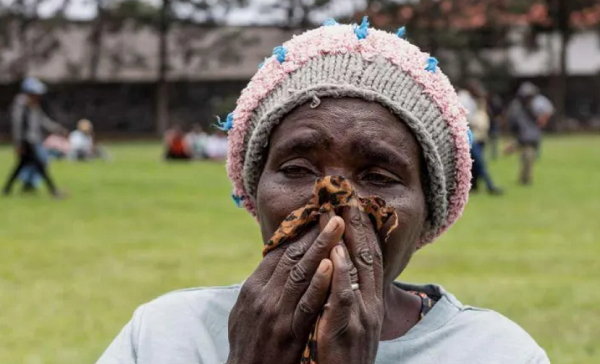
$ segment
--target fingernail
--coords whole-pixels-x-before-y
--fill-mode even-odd
[[[330,264],[328,264],[327,260],[322,260],[318,268],[318,272],[324,274],[328,272],[330,268]]]
[[[328,233],[332,233],[338,228],[339,224],[337,220],[338,219],[330,219],[326,226],[324,230],[324,232]]]
[[[343,246],[341,245],[339,245],[335,247],[336,251],[336,252],[340,257],[345,258],[345,250]]]

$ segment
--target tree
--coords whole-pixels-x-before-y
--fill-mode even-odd
[[[102,51],[102,38],[104,31],[106,19],[107,18],[106,5],[107,0],[95,0],[96,10],[96,17],[91,28],[90,35],[89,37],[91,46],[89,72],[89,78],[94,81],[97,77],[99,64]]]
[[[158,51],[156,56],[158,60],[158,67],[155,85],[155,123],[157,133],[162,134],[169,127],[169,61],[170,55],[169,46],[170,32],[173,26],[186,24],[201,25],[214,25],[223,20],[225,14],[234,6],[245,6],[245,0],[162,0],[159,7],[155,7],[141,0],[95,0],[97,5],[97,14],[91,34],[91,41],[93,49],[90,66],[92,78],[96,75],[102,47],[102,34],[107,30],[107,23],[112,24],[117,30],[124,21],[133,21],[138,24],[151,26],[156,30],[158,45]]]
[[[16,48],[18,56],[11,60],[5,60],[0,71],[5,78],[13,80],[25,77],[30,70],[33,62],[42,61],[50,56],[53,52],[57,50],[58,44],[55,31],[60,28],[61,22],[57,20],[64,16],[66,7],[70,4],[70,0],[62,0],[48,19],[40,19],[39,13],[41,8],[49,4],[57,4],[52,0],[16,0],[7,5],[2,1],[0,9],[0,47]],[[33,25],[40,24],[36,32]]]
[[[169,97],[168,78],[169,66],[168,62],[169,48],[169,31],[173,24],[178,23],[186,23],[210,25],[214,25],[218,23],[220,13],[222,19],[232,6],[242,6],[246,4],[245,0],[222,0],[217,2],[209,0],[162,0],[158,24],[159,44],[158,58],[159,60],[159,68],[156,87],[156,119],[157,131],[160,135],[168,128],[169,122]],[[177,7],[188,10],[180,13],[188,14],[185,16],[177,17]]]
[[[406,26],[410,40],[425,50],[441,58],[441,63],[456,66],[446,71],[456,83],[473,76],[473,64],[477,71],[476,76],[495,75],[485,83],[497,92],[505,92],[509,86],[509,80],[507,76],[509,71],[507,58],[501,61],[489,59],[490,55],[486,50],[508,47],[508,32],[510,24],[506,21],[512,10],[504,0],[421,0],[417,2],[385,0],[372,0],[365,11],[355,14],[356,21],[365,15],[369,16],[373,25],[378,28],[383,28],[394,32],[401,26]]]
[[[547,27],[541,27],[540,31],[545,31],[558,32],[560,39],[559,66],[555,73],[553,84],[554,93],[553,97],[556,108],[557,118],[559,122],[565,120],[566,114],[566,103],[568,74],[567,53],[570,41],[578,25],[575,21],[577,16],[598,5],[598,0],[545,0],[552,21],[548,23]]]
[[[159,68],[156,89],[156,120],[158,133],[163,134],[168,127],[169,121],[169,115],[168,111],[169,107],[169,97],[168,82],[167,78],[169,65],[168,64],[168,34],[171,23],[171,0],[162,0],[162,5],[160,10],[159,31],[159,52],[158,56],[159,60]]]
[[[466,66],[470,60],[481,58],[481,67],[488,67],[492,62],[486,62],[483,50],[487,48],[506,48],[512,45],[508,36],[510,30],[516,28],[529,29],[533,40],[540,33],[557,33],[561,39],[559,62],[553,80],[553,100],[557,108],[558,120],[564,120],[567,86],[567,49],[573,34],[579,29],[594,26],[600,28],[600,3],[596,0],[423,0],[416,2],[400,2],[392,0],[373,0],[368,2],[367,11],[355,15],[356,19],[365,14],[370,15],[374,26],[392,28],[402,24],[408,27],[411,39],[432,53],[437,53],[438,48],[451,49],[459,58],[462,69],[455,79],[464,79],[470,75]],[[495,77],[495,81],[508,78]],[[488,68],[483,74],[490,72]]]

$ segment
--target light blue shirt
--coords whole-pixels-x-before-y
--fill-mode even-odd
[[[225,364],[229,352],[228,335],[228,317],[240,291],[240,285],[236,286],[181,290],[163,296],[138,308],[135,312],[132,319],[122,330],[96,364]],[[397,283],[404,290],[419,290],[439,299],[430,312],[406,334],[394,340],[380,342],[376,364],[548,364],[549,360],[545,353],[521,327],[496,312],[463,305],[453,296],[437,285],[415,286]]]

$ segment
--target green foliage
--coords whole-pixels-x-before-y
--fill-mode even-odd
[[[66,201],[53,201],[41,190],[39,196],[0,198],[0,363],[93,363],[131,316],[136,307],[166,292],[184,287],[222,285],[240,282],[252,272],[261,257],[261,239],[255,222],[244,210],[235,208],[229,196],[230,188],[223,164],[217,163],[168,164],[159,161],[161,150],[157,144],[117,144],[107,146],[116,159],[109,163],[82,163],[54,162],[50,169],[60,186],[68,189],[72,196]],[[433,282],[441,284],[465,303],[497,310],[523,326],[548,352],[552,362],[564,364],[599,363],[600,355],[597,339],[600,335],[600,292],[593,287],[600,287],[599,243],[600,225],[594,223],[600,198],[599,137],[574,137],[545,140],[541,159],[537,166],[534,187],[523,188],[516,186],[518,156],[505,158],[490,164],[493,177],[508,190],[504,197],[493,197],[483,194],[471,196],[464,218],[439,241],[416,254],[401,280],[418,283]],[[6,176],[12,164],[12,150],[3,147],[0,151],[0,177]]]

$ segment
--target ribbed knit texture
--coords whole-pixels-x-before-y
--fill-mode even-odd
[[[243,91],[233,115],[233,128],[230,132],[229,144],[228,172],[234,186],[234,193],[242,198],[244,205],[251,213],[255,212],[253,201],[264,164],[270,136],[275,126],[293,109],[306,103],[317,108],[321,98],[353,97],[377,102],[385,106],[410,127],[421,147],[428,171],[425,192],[429,211],[430,221],[421,241],[421,245],[432,241],[459,218],[467,201],[470,184],[470,160],[465,113],[452,86],[445,75],[438,68],[434,72],[426,69],[430,63],[428,55],[398,36],[370,28],[365,39],[358,39],[350,25],[332,25],[306,32],[284,44],[285,57],[279,56],[269,58]]]

